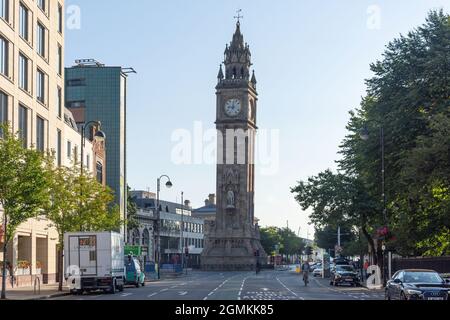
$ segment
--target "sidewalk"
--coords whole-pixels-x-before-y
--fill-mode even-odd
[[[11,289],[6,290],[6,296],[7,300],[41,300],[65,296],[70,294],[68,288],[64,287],[62,292],[58,292],[58,284],[53,285],[45,285],[41,286],[40,294],[39,292],[34,293],[34,287],[22,287]]]

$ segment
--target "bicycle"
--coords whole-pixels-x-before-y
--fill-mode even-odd
[[[307,284],[308,286],[309,280],[309,272],[304,272],[303,275],[303,280],[306,288]]]

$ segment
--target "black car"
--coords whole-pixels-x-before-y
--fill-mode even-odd
[[[430,270],[401,270],[395,273],[391,280],[387,284],[385,292],[385,296],[386,300],[449,300],[449,295],[450,287],[449,283],[440,276],[437,272]]]
[[[338,286],[340,284],[348,284],[352,286],[356,286],[360,285],[360,278],[358,274],[352,266],[348,265],[336,265],[334,270],[331,275],[330,285]]]

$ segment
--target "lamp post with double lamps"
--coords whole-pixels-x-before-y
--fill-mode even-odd
[[[157,233],[156,242],[156,253],[157,269],[157,273],[158,281],[160,278],[160,267],[161,255],[160,250],[161,252],[160,240],[161,232],[160,234],[161,229],[160,206],[160,197],[161,185],[161,181],[163,178],[167,178],[168,182],[167,180],[166,186],[169,190],[173,185],[169,176],[165,175],[163,175],[157,179],[157,195],[156,210],[157,214],[156,229]]]

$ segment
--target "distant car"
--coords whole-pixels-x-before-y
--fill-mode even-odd
[[[143,271],[141,269],[139,260],[135,257],[131,256],[129,256],[125,258],[125,266],[126,270],[125,283],[127,285],[135,285],[138,289],[140,285],[145,287],[145,275]]]
[[[449,300],[450,285],[448,280],[444,280],[437,272],[430,270],[411,269],[409,270],[401,270],[395,273],[391,280],[387,282],[387,285],[385,291],[385,300]]]
[[[332,273],[331,276],[330,285],[339,286],[337,285],[344,284],[348,284],[352,286],[356,286],[360,285],[360,278],[358,274],[352,266],[348,265],[336,265],[335,269]]]
[[[322,277],[323,275],[323,270],[321,266],[319,268],[318,266],[315,270],[314,268],[313,275],[315,277],[319,277],[317,276]]]

